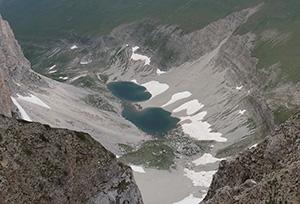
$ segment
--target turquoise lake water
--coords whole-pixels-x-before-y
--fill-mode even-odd
[[[123,105],[124,108],[122,114],[124,118],[130,121],[143,131],[151,135],[159,137],[170,130],[174,129],[179,121],[179,119],[171,116],[171,113],[161,108],[155,107],[143,109],[139,110],[136,106],[131,103],[134,102],[140,102],[145,101],[151,98],[151,94],[147,90],[145,87],[136,84],[132,82],[113,82],[108,84],[108,88],[113,94],[124,102]]]
[[[115,96],[124,101],[137,102],[145,101],[151,98],[151,94],[149,93],[145,87],[138,85],[132,82],[127,82],[124,81],[120,82],[113,82],[108,84],[107,86],[108,88]]]

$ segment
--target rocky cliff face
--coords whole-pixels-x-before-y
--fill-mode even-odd
[[[117,161],[115,156],[94,140],[86,133],[72,131],[64,129],[55,129],[48,126],[37,123],[30,123],[0,116],[0,203],[6,204],[31,203],[72,203],[107,204],[113,203],[124,204],[128,203],[133,204],[139,204],[143,203],[140,193],[134,181],[131,169],[127,166]]]
[[[3,33],[6,31],[3,31],[7,29],[2,26],[7,24],[5,24],[0,15],[0,56],[1,54],[0,61],[0,113],[7,116],[11,116],[12,114],[12,102],[10,98],[10,92],[7,81],[8,72],[6,68],[7,68],[7,62],[8,64],[7,58],[5,53],[7,52],[5,44],[5,37],[8,36]]]
[[[5,76],[3,71],[0,68],[0,114],[2,114],[6,116],[12,116],[12,102],[10,98],[10,93],[9,89],[5,80]]]
[[[130,203],[137,204],[143,203],[140,192],[133,178],[132,171],[129,167],[117,161],[114,155],[108,151],[88,134],[64,129],[56,129],[37,123],[30,123],[6,117],[10,117],[17,113],[17,108],[13,106],[11,99],[12,94],[21,104],[33,106],[21,111],[30,110],[30,118],[36,110],[38,115],[45,111],[47,116],[46,121],[50,118],[49,110],[55,110],[55,106],[45,108],[37,104],[33,102],[21,100],[19,94],[32,96],[33,92],[42,93],[50,97],[50,101],[66,111],[66,105],[60,105],[51,94],[63,95],[64,101],[67,93],[72,95],[72,101],[76,100],[75,106],[70,113],[72,117],[84,102],[78,102],[78,100],[91,93],[69,86],[62,88],[60,84],[39,75],[32,70],[29,62],[24,56],[7,22],[0,17],[0,204],[42,203],[55,203],[122,204]],[[107,113],[113,109],[106,103],[107,111],[105,115],[96,108],[92,108],[88,104],[84,104],[85,108],[90,107],[92,114],[98,112],[99,117],[115,118],[113,122],[116,126],[116,113]],[[99,106],[104,102],[99,99],[88,98],[90,102]],[[84,127],[75,126],[78,130],[87,129],[88,124],[80,122]],[[102,129],[107,128],[103,121],[96,124]],[[106,136],[102,131],[96,133],[103,138],[113,135]],[[44,89],[48,88],[52,86],[47,95]],[[90,121],[86,118],[81,117],[83,121]],[[66,119],[73,126],[73,121]],[[67,102],[69,108],[72,102]],[[18,109],[22,108],[18,102]],[[63,113],[60,109],[56,112]],[[90,113],[86,117],[92,117]],[[54,117],[57,123],[58,118]],[[56,91],[52,90],[56,87]]]
[[[41,78],[36,74],[32,72],[29,61],[25,58],[21,49],[18,43],[15,39],[15,37],[7,21],[3,20],[0,14],[0,113],[6,116],[11,116],[15,111],[10,97],[14,91],[12,90],[22,90],[23,88],[21,84],[34,85],[41,84]]]
[[[256,147],[254,147],[240,154],[235,158],[231,160],[221,162],[218,171],[215,175],[207,195],[201,204],[231,204],[236,203],[245,204],[277,204],[281,203],[296,204],[300,203],[300,120],[300,112],[285,123],[278,127],[275,131]]]
[[[145,139],[139,130],[120,116],[120,105],[105,89],[94,91],[87,89],[86,90],[63,84],[40,75],[32,70],[30,62],[25,57],[7,21],[0,18],[0,109],[0,113],[7,116],[14,116],[25,119],[21,113],[23,110],[30,120],[48,124],[53,127],[57,127],[87,132],[95,138],[103,145],[111,151],[118,154],[118,148],[117,144],[121,142],[123,143],[130,142],[136,143],[141,140]],[[14,97],[14,103],[18,103],[18,107],[14,106],[10,98]],[[121,132],[125,128],[128,135],[124,136]],[[36,98],[40,103],[36,104]],[[56,71],[57,67],[51,71]],[[41,103],[47,105],[41,106]],[[25,101],[23,97],[27,97]]]
[[[38,75],[32,72],[31,68],[30,63],[25,57],[21,49],[21,48],[16,40],[14,35],[7,21],[3,20],[0,15],[0,67],[10,88],[18,87],[21,82],[28,84],[30,80],[32,82],[39,83],[41,79]]]

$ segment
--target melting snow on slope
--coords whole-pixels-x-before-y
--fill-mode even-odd
[[[185,92],[180,92],[173,95],[171,98],[166,104],[162,105],[162,107],[164,107],[176,102],[176,101],[186,98],[190,97],[192,95],[191,92],[187,91],[183,91]]]
[[[160,71],[162,70],[158,69],[157,68],[156,73],[159,75],[166,73],[165,71]]]
[[[194,160],[193,162],[196,166],[208,164],[217,162],[218,161],[222,160],[223,159],[219,159],[215,157],[208,153],[206,153],[198,159]]]
[[[138,84],[137,80],[133,79],[133,80],[130,81],[137,84]]]
[[[53,70],[49,71],[49,74],[52,74],[57,72],[57,70]]]
[[[61,77],[63,76],[59,77],[59,79],[66,80],[70,77]]]
[[[243,88],[242,84],[241,86],[237,86],[236,89],[237,90],[241,90]]]
[[[79,48],[75,45],[74,45],[69,48],[72,50]]]
[[[245,115],[243,114],[247,111],[245,110],[239,110],[239,112],[237,112],[241,115]]]
[[[73,82],[82,77],[84,77],[88,75],[86,74],[82,74],[80,75],[79,75],[71,79],[70,82]]]
[[[134,165],[130,165],[130,166],[134,172],[142,173],[146,173],[143,167],[141,166]]]
[[[31,96],[22,96],[18,94],[17,93],[18,98],[25,101],[41,106],[48,109],[52,109],[49,106],[40,99],[37,97],[31,94],[29,95]]]
[[[90,59],[88,60],[84,60],[80,61],[81,66],[82,65],[86,65],[91,63],[93,61]]]
[[[217,171],[204,171],[196,172],[192,170],[186,168],[184,169],[185,175],[185,176],[192,180],[194,186],[209,187],[211,183],[213,176],[216,172]]]
[[[157,81],[152,81],[142,84],[141,85],[145,87],[150,94],[151,92],[152,97],[150,98],[153,98],[158,95],[164,92],[169,89],[169,85],[167,84],[161,83]]]
[[[196,99],[185,103],[179,107],[173,110],[174,114],[175,113],[179,112],[183,110],[186,110],[187,115],[191,115],[195,113],[200,110],[200,109],[204,107],[204,105],[200,103],[200,102]]]
[[[195,195],[191,194],[189,196],[180,201],[173,203],[174,204],[197,204],[201,202],[202,200],[202,198],[198,198],[193,196]]]
[[[56,66],[57,65],[55,65],[51,66],[48,70],[50,71],[53,70]]]
[[[251,149],[257,147],[258,143],[255,144],[249,147],[249,149]]]
[[[194,138],[198,140],[214,140],[218,142],[226,142],[227,140],[226,138],[222,137],[222,134],[217,132],[212,132],[211,126],[208,122],[204,121],[203,120],[205,116],[208,112],[204,111],[192,116],[181,117],[182,128],[184,132],[185,133]]]
[[[131,59],[135,61],[141,60],[144,61],[144,65],[150,65],[151,59],[148,57],[144,55],[134,53],[140,48],[137,46],[136,46],[132,48],[132,54]]]
[[[31,121],[32,121],[29,116],[22,107],[17,101],[14,97],[11,97],[11,99],[12,101],[19,111],[21,115],[21,117],[22,119],[30,122]]]

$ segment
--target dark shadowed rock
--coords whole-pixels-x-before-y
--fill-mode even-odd
[[[235,203],[244,204],[278,204],[282,203],[291,204],[300,204],[300,112],[276,129],[273,134],[265,139],[261,144],[242,153],[232,160],[221,162],[218,171],[214,176],[213,180],[208,193],[204,200],[201,204],[231,204]]]
[[[117,161],[114,155],[108,151],[101,145],[85,133],[72,131],[63,129],[55,129],[48,126],[37,123],[30,123],[0,116],[0,204],[46,203],[61,204],[65,203],[114,204],[142,204],[142,198],[133,178],[132,171],[129,167]]]

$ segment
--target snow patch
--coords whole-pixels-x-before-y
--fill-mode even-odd
[[[144,61],[144,65],[150,65],[151,60],[152,59],[144,55],[134,53],[140,48],[137,46],[136,46],[132,48],[132,54],[131,59],[135,61],[140,61],[138,60]]]
[[[179,107],[173,110],[174,113],[181,112],[179,111],[186,110],[187,115],[191,115],[195,113],[200,110],[200,109],[204,107],[204,105],[200,103],[197,99],[190,101],[185,103]]]
[[[78,46],[76,45],[74,45],[69,48],[72,50],[74,50],[78,48]]]
[[[185,176],[192,180],[194,186],[209,187],[211,183],[213,176],[216,172],[217,171],[204,171],[196,172],[192,170],[186,168],[184,169],[185,175]]]
[[[130,166],[134,172],[141,173],[146,173],[143,167],[141,166],[134,165],[130,165]]]
[[[236,90],[242,90],[243,86],[242,84],[241,86],[238,86],[237,85]]]
[[[174,204],[197,204],[199,203],[204,199],[200,198],[194,197],[193,193],[192,195],[191,193],[189,196],[180,201],[173,203]]]
[[[167,84],[161,83],[157,81],[152,81],[142,84],[141,85],[145,87],[150,94],[151,92],[152,97],[150,98],[153,98],[158,95],[164,92],[169,89],[169,85]]]
[[[219,159],[215,157],[208,153],[205,153],[203,156],[198,159],[194,160],[193,162],[196,166],[208,164],[217,162],[218,161],[222,160],[223,159]]]
[[[138,84],[137,80],[133,79],[133,80],[130,81],[137,84]]]
[[[208,112],[204,111],[192,116],[181,117],[182,128],[184,132],[185,133],[194,138],[198,140],[214,140],[218,142],[226,142],[227,140],[226,138],[222,137],[222,134],[217,132],[212,132],[211,126],[208,122],[204,121],[203,120],[205,116]],[[186,122],[189,121],[191,122]]]
[[[70,77],[61,77],[63,76],[59,77],[59,79],[66,80]]]
[[[160,71],[162,70],[158,69],[157,68],[156,73],[159,75],[166,73],[165,71]]]
[[[52,70],[57,66],[55,65],[52,66],[48,68],[50,69],[47,70],[51,71]]]
[[[190,97],[192,95],[191,92],[187,91],[183,91],[185,92],[180,92],[173,95],[171,98],[166,104],[162,105],[162,107],[165,107],[173,103],[174,103],[179,100]]]
[[[18,98],[25,101],[41,106],[48,109],[52,109],[49,106],[40,99],[37,97],[31,94],[29,95],[31,96],[22,96],[18,94],[17,93]]]
[[[71,79],[70,82],[73,82],[82,77],[84,77],[88,75],[86,74],[82,74],[80,75],[79,75]]]
[[[245,110],[239,110],[239,112],[237,112],[241,115],[245,115],[243,114],[247,111]]]
[[[138,51],[137,50],[141,47],[136,46],[134,47],[132,47],[132,52]]]
[[[53,70],[49,71],[49,74],[52,74],[57,72],[57,70]]]
[[[90,59],[88,60],[81,60],[80,63],[82,65],[86,65],[92,63],[92,60]]]
[[[249,149],[251,149],[257,147],[258,143],[255,144],[249,147]]]
[[[19,111],[21,115],[21,117],[22,119],[30,122],[32,121],[29,116],[22,107],[17,101],[14,97],[11,97],[11,99],[12,101]]]

